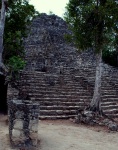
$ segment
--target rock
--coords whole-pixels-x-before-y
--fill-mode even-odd
[[[105,119],[101,122],[105,125],[108,125],[110,120],[109,119]]]
[[[69,120],[72,122],[74,122],[74,119],[70,118]]]
[[[91,117],[86,117],[84,120],[84,121],[86,124],[90,124],[91,122]]]
[[[104,126],[104,123],[101,122],[97,123],[101,126]]]
[[[112,124],[111,122],[108,126],[108,129],[112,131],[118,131],[118,125],[117,124],[112,122]]]
[[[85,110],[83,114],[87,117],[93,118],[92,117],[94,116],[92,111],[89,111]]]
[[[80,120],[77,115],[75,118],[75,121],[74,122],[78,124],[82,122]]]

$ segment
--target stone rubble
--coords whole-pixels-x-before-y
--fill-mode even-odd
[[[97,114],[93,112],[88,110],[82,110],[84,111],[79,111],[74,121],[75,123],[80,124],[78,123],[83,123],[89,125],[93,125],[91,126],[96,125],[105,126],[111,131],[118,131],[118,126],[117,122],[116,122],[111,119],[109,119],[105,117],[99,115],[95,115]]]

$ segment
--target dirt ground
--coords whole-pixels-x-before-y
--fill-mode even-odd
[[[83,125],[80,125],[76,124],[69,120],[57,120],[53,121],[49,120],[51,121],[40,121],[39,124],[39,141],[38,150],[118,150],[118,132],[112,133],[114,132],[109,132],[106,128],[100,127],[91,127]],[[0,150],[12,150],[10,147],[8,132],[8,126],[6,120],[7,116],[0,115]]]

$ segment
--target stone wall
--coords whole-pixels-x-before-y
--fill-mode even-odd
[[[18,98],[19,92],[19,90],[15,88],[13,88],[9,83],[7,93],[7,99],[8,101],[14,99],[14,98]]]

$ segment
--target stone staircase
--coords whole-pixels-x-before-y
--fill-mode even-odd
[[[103,76],[102,87],[102,106],[105,114],[107,114],[109,116],[116,118],[118,118],[118,89],[117,87],[118,81],[116,82],[115,79],[117,78],[112,78],[112,81],[109,76]],[[114,80],[116,83],[116,84],[114,84]]]
[[[82,77],[82,74],[78,72],[77,74],[75,73],[74,75],[65,71],[65,73],[61,74],[52,74],[44,72],[34,71],[29,71],[23,72],[21,78],[20,82],[22,83],[22,91],[25,92],[32,101],[35,100],[39,102],[40,104],[40,119],[66,119],[75,117],[77,113],[77,109],[81,109],[87,106],[90,102],[92,98],[94,81],[94,77],[95,69],[91,70],[93,69],[87,71],[87,69],[86,68],[84,73],[84,71],[82,72],[86,75]],[[102,80],[102,107],[105,114],[114,118],[118,118],[118,92],[117,88],[113,87],[114,79],[110,80],[108,76],[103,76]],[[87,74],[89,74],[89,78],[86,78]],[[92,71],[91,76],[90,75],[90,71],[91,73]]]
[[[43,119],[65,119],[75,117],[77,109],[79,108],[83,108],[88,105],[91,99],[91,93],[82,86],[79,82],[73,81],[72,80],[70,75],[68,74],[61,75],[53,74],[54,75],[41,72],[26,72],[22,74],[22,79],[20,80],[22,83],[22,88],[23,92],[27,92],[27,94],[32,101],[35,100],[39,102],[40,102],[40,118]]]
[[[114,118],[118,118],[118,72],[114,73],[111,74],[113,75],[106,73],[105,74],[103,70],[102,82],[101,93],[101,105],[104,113],[109,116]],[[86,87],[88,83],[88,85],[89,91],[93,91],[94,84],[95,78],[95,68],[94,65],[91,69],[91,67],[87,68],[86,67],[82,68],[79,69],[74,72],[75,74],[79,74],[80,77],[81,75],[84,81],[85,79]],[[78,76],[76,75],[75,77],[77,78]],[[118,70],[114,70],[116,71]],[[78,80],[79,82],[79,79]]]

